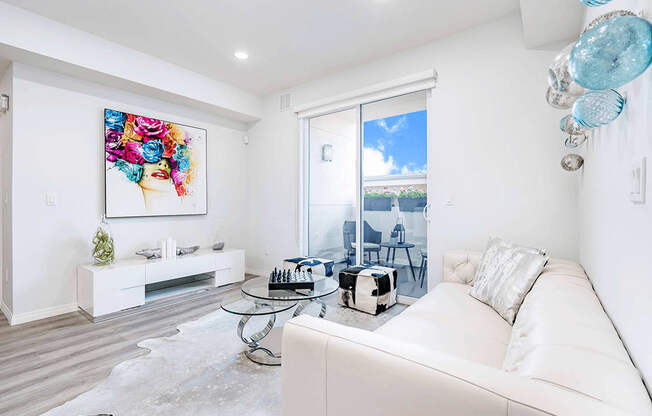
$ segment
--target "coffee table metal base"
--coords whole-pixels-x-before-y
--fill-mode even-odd
[[[257,316],[252,313],[264,306],[256,306],[251,309],[252,315],[244,315],[238,323],[237,332],[239,338],[248,346],[248,350],[244,352],[245,356],[253,362],[261,365],[274,366],[281,366],[281,353],[276,351],[280,351],[282,328],[274,327],[276,320],[276,313],[270,314],[268,321],[263,329],[247,337],[244,334],[244,328],[252,316]],[[326,305],[320,298],[310,300],[300,301],[293,314],[293,318],[303,314],[304,309],[313,303],[319,304],[321,307],[318,317],[324,319],[327,309]]]

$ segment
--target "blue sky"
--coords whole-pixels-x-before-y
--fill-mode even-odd
[[[364,122],[364,176],[376,176],[394,174],[425,173],[427,166],[427,111],[420,111]]]

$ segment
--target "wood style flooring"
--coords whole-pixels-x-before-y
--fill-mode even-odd
[[[145,339],[174,335],[177,331],[177,325],[196,319],[218,309],[223,304],[240,298],[239,284],[152,301],[143,307],[126,311],[107,321],[93,323],[77,312],[11,327],[0,312],[0,415],[7,416],[39,415],[70,400],[100,383],[118,363],[148,353],[148,350],[137,347],[138,342]]]

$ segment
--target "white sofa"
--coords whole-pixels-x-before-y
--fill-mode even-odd
[[[652,403],[640,377],[611,322],[605,313],[583,269],[576,263],[552,258],[526,298],[512,327],[490,307],[472,298],[468,293],[480,257],[480,253],[452,252],[444,256],[443,281],[424,297],[374,332],[362,330],[307,316],[293,318],[284,327],[282,351],[283,416],[332,416],[485,415],[518,416],[553,415],[652,415]]]

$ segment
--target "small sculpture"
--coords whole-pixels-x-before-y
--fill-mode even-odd
[[[161,258],[161,248],[151,248],[149,249],[143,249],[136,252],[137,255],[145,256],[148,260],[154,259]],[[193,246],[189,247],[183,247],[177,248],[177,255],[180,256],[191,254],[198,250],[201,246]]]
[[[114,247],[114,242],[110,232],[110,229],[104,217],[103,217],[101,222],[96,231],[92,241],[93,246],[92,251],[92,255],[96,265],[107,265],[113,263],[115,258]]]
[[[213,250],[218,251],[223,249],[225,244],[224,242],[216,242],[212,247]]]

